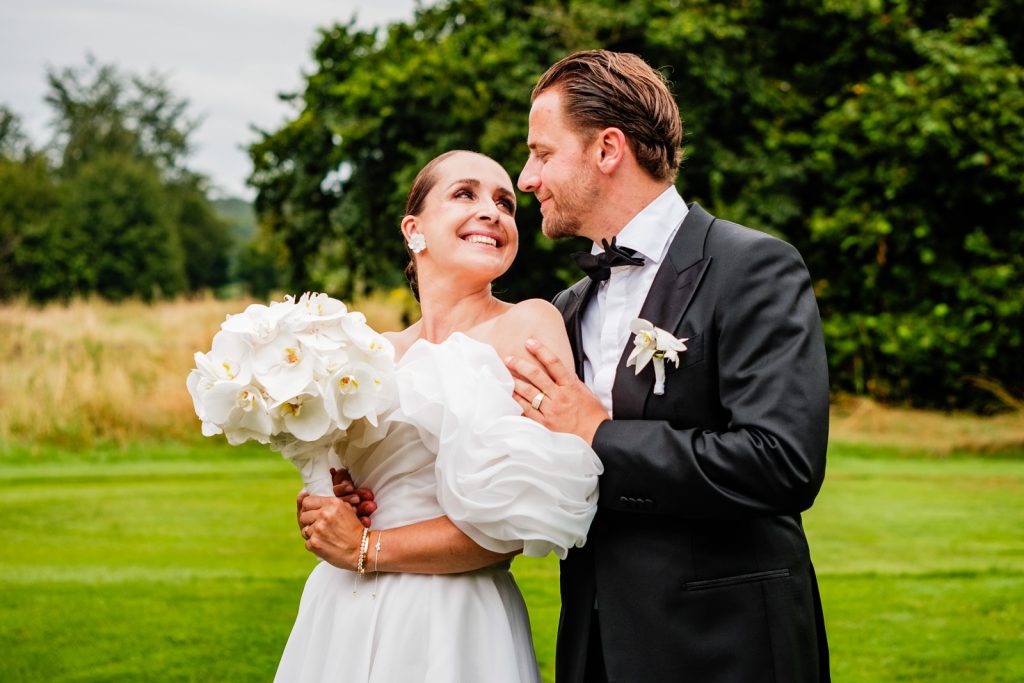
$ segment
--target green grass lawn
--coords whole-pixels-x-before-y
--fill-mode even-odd
[[[304,580],[314,563],[304,550],[293,520],[293,500],[300,483],[291,466],[274,454],[254,448],[231,449],[212,443],[153,446],[128,451],[96,449],[83,453],[9,447],[0,458],[0,681],[270,681],[290,627]],[[822,589],[831,646],[833,677],[838,682],[941,681],[1024,681],[1024,459],[933,458],[839,446],[832,448],[825,488],[805,520]],[[520,559],[513,566],[530,606],[538,655],[550,681],[558,610],[557,561]]]

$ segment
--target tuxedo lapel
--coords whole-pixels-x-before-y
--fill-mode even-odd
[[[596,290],[595,283],[590,277],[586,277],[571,288],[570,292],[572,297],[564,313],[564,317],[575,363],[576,374],[582,381],[584,378],[583,362],[584,357],[582,339],[582,312],[586,303]]]
[[[715,219],[694,202],[669,248],[667,256],[659,268],[639,316],[656,326],[673,333],[678,327],[712,259],[704,256],[704,245],[709,230]],[[639,375],[635,375],[635,368],[624,366],[633,346],[632,336],[622,353],[616,372],[612,393],[615,419],[640,419],[643,415],[646,401],[652,390],[654,381],[653,363],[649,363]]]

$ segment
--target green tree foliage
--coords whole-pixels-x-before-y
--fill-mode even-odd
[[[147,300],[181,293],[185,288],[184,260],[177,234],[163,202],[160,176],[152,164],[114,155],[106,157],[95,157],[80,165],[76,174],[61,184],[63,199],[49,229],[24,248],[23,266],[31,269],[30,292],[37,299],[67,298],[72,293],[94,293],[105,298],[116,300],[134,296]]]
[[[33,242],[46,232],[48,217],[56,205],[59,196],[45,157],[31,148],[16,115],[0,106],[0,299],[12,296],[27,277],[25,264],[21,262],[25,244]]]
[[[1014,57],[1007,40],[992,28],[993,12],[984,12],[976,17],[951,20],[947,26],[929,31],[909,25],[904,38],[915,54],[897,69],[872,73],[835,96],[829,112],[818,121],[813,164],[821,194],[810,214],[812,259],[834,265],[818,273],[836,380],[844,387],[886,398],[926,396],[939,405],[955,406],[966,398],[963,381],[984,386],[993,379],[1018,395],[1024,392],[1024,198],[1024,71]]]
[[[178,237],[184,253],[184,268],[187,290],[193,292],[209,289],[217,289],[229,281],[229,261],[235,243],[228,224],[209,201],[198,180],[170,185],[168,189],[176,205],[176,219]]]
[[[204,178],[190,171],[184,163],[189,151],[189,137],[197,123],[186,118],[187,101],[176,98],[158,73],[145,77],[124,74],[112,65],[99,65],[90,56],[84,68],[51,69],[47,75],[49,90],[46,99],[54,111],[54,137],[46,156],[27,147],[16,118],[5,109],[0,110],[0,208],[0,297],[22,294],[36,300],[63,299],[90,293],[112,299],[165,297],[222,286],[228,278],[228,255],[233,246],[229,225],[219,217],[208,200]]]
[[[54,127],[56,133],[53,146],[60,156],[60,168],[63,174],[73,174],[79,166],[94,157],[116,154],[154,163],[166,178],[175,177],[187,171],[181,166],[190,149],[189,137],[199,122],[185,118],[188,102],[176,97],[159,73],[142,76],[122,73],[115,65],[100,64],[89,54],[84,68],[49,69],[46,78],[49,89],[45,99],[55,113]]]
[[[928,405],[985,407],[993,395],[979,385],[1024,393],[1021,352],[1024,306],[1022,179],[1024,98],[1020,89],[1024,3],[1019,0],[963,2],[756,0],[740,3],[687,0],[542,0],[530,2],[452,0],[418,10],[414,20],[379,31],[360,31],[351,24],[326,28],[314,53],[318,65],[301,93],[290,96],[296,116],[278,131],[266,132],[252,150],[261,225],[294,267],[289,284],[350,294],[399,282],[405,260],[397,228],[406,190],[423,162],[447,148],[474,148],[497,158],[515,177],[524,160],[530,88],[545,67],[572,50],[598,47],[639,53],[672,80],[687,132],[687,158],[678,183],[685,198],[699,201],[719,215],[782,236],[804,253],[820,296],[835,388]],[[521,252],[515,268],[499,287],[509,299],[550,294],[577,275],[563,260],[571,245],[553,245],[538,235],[539,217],[531,197],[520,197]]]
[[[250,182],[259,190],[256,205],[264,229],[277,236],[293,268],[290,283],[293,289],[320,288],[347,296],[376,287],[402,285],[406,259],[398,228],[406,193],[417,170],[436,154],[455,148],[477,149],[498,159],[514,177],[525,156],[525,128],[532,82],[562,49],[551,38],[547,18],[536,13],[529,3],[473,0],[421,9],[414,23],[392,25],[383,37],[344,24],[324,30],[314,54],[320,68],[308,78],[304,93],[290,97],[298,110],[295,119],[276,132],[266,133],[252,149],[255,170]],[[557,248],[537,234],[538,214],[528,197],[520,200],[521,251],[517,264],[499,287],[515,298],[527,291],[553,291],[560,281],[556,271],[564,268],[566,247]]]

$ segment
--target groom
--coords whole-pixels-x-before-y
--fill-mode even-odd
[[[555,430],[575,433],[591,443],[604,464],[598,512],[585,547],[571,551],[561,568],[562,606],[556,664],[558,681],[796,683],[829,680],[828,655],[821,604],[800,513],[810,507],[823,481],[828,423],[828,381],[821,326],[808,272],[796,250],[783,241],[712,216],[696,203],[686,205],[673,185],[680,159],[681,123],[678,109],[662,76],[634,55],[592,50],[574,54],[551,67],[534,88],[528,140],[530,155],[517,184],[540,200],[544,234],[551,238],[578,235],[594,241],[592,252],[577,259],[588,275],[553,300],[563,313],[576,360],[575,374],[538,343],[527,345],[547,372],[515,357],[508,362],[524,414]],[[668,358],[650,360],[637,375],[626,363],[634,346],[630,323],[640,317],[685,343],[676,365]],[[656,387],[655,367],[664,365],[664,387]]]

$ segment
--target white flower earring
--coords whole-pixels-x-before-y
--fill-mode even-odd
[[[424,237],[421,233],[416,233],[411,235],[408,242],[408,248],[415,254],[421,253],[426,247],[426,241]]]

